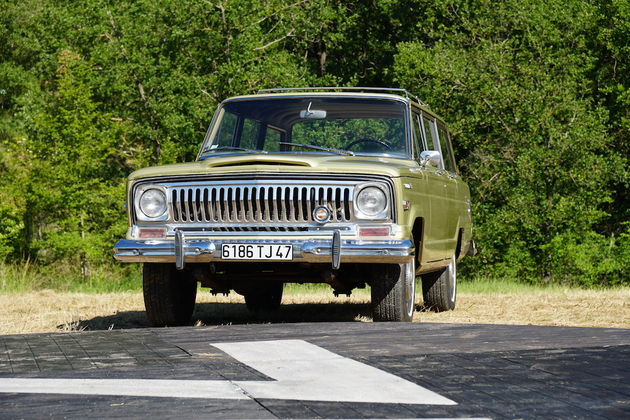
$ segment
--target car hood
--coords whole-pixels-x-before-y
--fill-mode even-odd
[[[284,153],[272,154],[247,154],[210,157],[202,161],[178,164],[158,166],[141,169],[134,172],[129,176],[130,180],[168,176],[176,176],[254,172],[277,173],[333,173],[383,175],[391,177],[405,176],[410,170],[419,168],[418,163],[410,159],[370,156],[349,156],[313,154],[288,154]]]

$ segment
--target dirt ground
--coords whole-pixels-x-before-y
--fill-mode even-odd
[[[423,310],[420,297],[414,322],[480,323],[485,324],[522,324],[630,328],[630,288],[612,290],[563,290],[493,294],[459,293],[456,311],[437,313]],[[99,330],[149,327],[144,312],[142,293],[91,294],[63,293],[45,290],[36,292],[0,295],[0,334],[14,334],[87,330]],[[245,323],[349,321],[370,322],[369,297],[364,291],[353,296],[336,298],[329,293],[319,293],[285,295],[282,307],[277,313],[256,317],[249,314],[240,296],[233,294],[227,297],[213,296],[204,291],[199,293],[194,317],[194,325],[238,324]]]

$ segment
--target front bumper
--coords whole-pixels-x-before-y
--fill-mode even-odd
[[[122,262],[175,262],[180,269],[186,263],[221,262],[260,262],[260,260],[221,260],[221,247],[223,243],[262,244],[291,244],[293,248],[293,262],[322,263],[332,263],[337,266],[340,262],[349,263],[396,263],[400,264],[411,262],[415,251],[413,244],[408,240],[382,240],[372,241],[340,240],[337,247],[333,246],[335,242],[334,238],[328,239],[286,240],[236,240],[214,239],[188,239],[182,235],[174,240],[131,240],[125,239],[118,241],[114,249],[114,258]],[[335,264],[333,256],[338,256],[338,260]]]

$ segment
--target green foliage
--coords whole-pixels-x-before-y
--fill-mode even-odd
[[[10,263],[0,262],[0,293],[4,294],[13,293],[22,293],[36,290],[49,289],[67,292],[99,293],[133,291],[141,289],[142,280],[141,267],[137,265],[100,265],[94,267],[88,281],[76,280],[82,278],[79,267],[62,262],[43,265],[28,260],[18,263]]]
[[[597,64],[593,70],[594,88],[594,97],[607,107],[609,114],[608,133],[611,137],[616,150],[627,159],[630,154],[630,3],[624,0],[601,0],[596,3],[598,8],[597,25],[597,37],[592,40],[592,46],[598,58]],[[630,220],[630,192],[627,165],[626,170],[613,187],[614,193],[614,201],[604,208],[611,216],[604,227],[609,232],[616,232],[621,223]]]
[[[356,152],[382,152],[386,150],[374,142],[366,141],[360,142],[367,139],[376,140],[383,139],[398,140],[387,152],[405,152],[403,119],[392,118],[352,119],[337,118],[333,120],[314,120],[297,123],[292,128],[292,134],[293,142],[297,143],[308,144],[338,149],[346,149],[348,145],[357,142],[349,150]]]
[[[630,259],[630,230],[626,230],[619,238],[608,237],[591,232],[579,237],[573,236],[569,233],[559,235],[543,246],[543,251],[548,253],[551,270],[555,275],[557,281],[567,284],[572,283],[588,286],[604,285],[609,286],[627,284],[628,266]]]
[[[460,165],[468,176],[475,199],[476,235],[483,250],[482,255],[472,269],[510,275],[530,281],[560,282],[573,281],[588,283],[614,281],[608,278],[609,270],[605,268],[584,272],[584,267],[570,271],[564,264],[569,257],[580,258],[572,266],[583,264],[599,265],[595,255],[604,256],[606,238],[595,232],[608,215],[604,209],[615,199],[611,184],[624,177],[626,161],[606,129],[608,110],[593,100],[588,78],[595,68],[596,58],[591,43],[591,34],[595,31],[594,8],[581,1],[565,2],[509,1],[497,4],[447,9],[438,21],[458,30],[441,32],[439,39],[401,43],[394,68],[397,80],[404,86],[418,92],[442,113],[451,117],[456,135],[456,154],[460,156]],[[621,261],[621,274],[612,276],[627,282],[628,271],[627,262]],[[577,249],[590,248],[594,253],[590,257]]]
[[[315,0],[253,2],[249,0],[184,1],[27,0],[5,3],[0,21],[0,261],[28,261],[39,273],[60,266],[72,267],[63,278],[79,277],[85,285],[112,269],[111,246],[125,232],[124,179],[131,170],[153,164],[193,159],[217,103],[226,97],[268,87],[308,85],[401,85],[420,95],[446,118],[454,132],[460,170],[472,187],[477,240],[483,253],[465,264],[464,273],[514,277],[536,283],[629,284],[628,193],[628,163],[630,128],[630,4],[625,0],[509,0],[504,2],[449,0],[350,0],[346,2]]]

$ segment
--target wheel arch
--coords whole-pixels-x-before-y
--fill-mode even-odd
[[[462,256],[462,246],[463,240],[464,230],[465,229],[460,227],[458,230],[457,243],[456,242],[455,256],[456,260],[460,260]]]
[[[416,270],[418,270],[422,264],[422,257],[424,242],[424,226],[425,222],[424,217],[417,217],[414,221],[412,229],[412,234],[414,243],[416,264]]]

